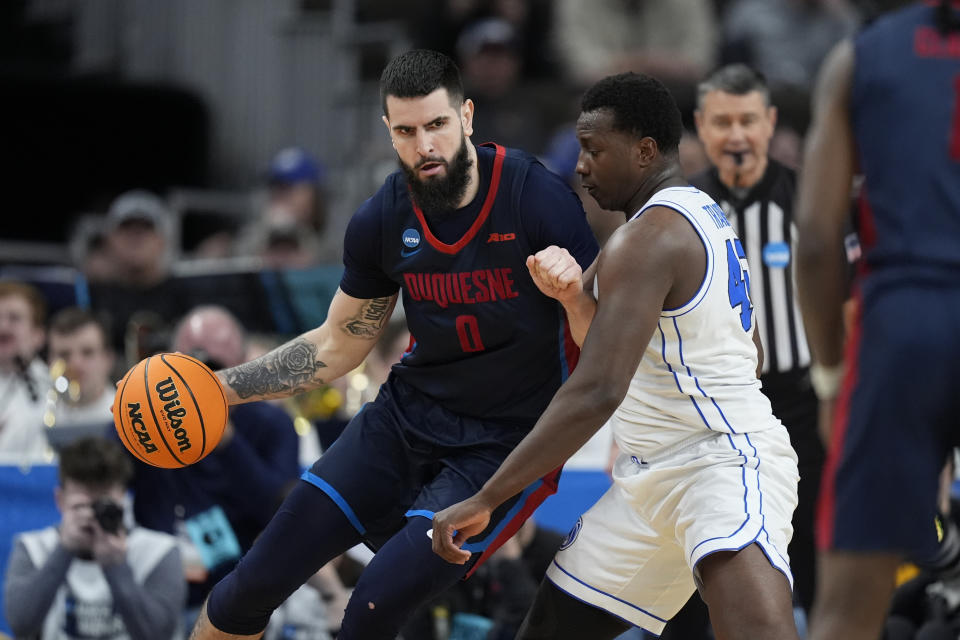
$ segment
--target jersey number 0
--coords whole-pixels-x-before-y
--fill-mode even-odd
[[[480,338],[479,327],[476,316],[472,315],[461,315],[456,318],[456,329],[462,350],[467,353],[483,351],[485,348]]]

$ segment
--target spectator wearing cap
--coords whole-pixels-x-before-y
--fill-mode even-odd
[[[318,234],[323,231],[325,220],[325,201],[323,189],[324,169],[317,159],[303,148],[297,147],[289,147],[279,151],[272,159],[267,174],[267,202],[266,213],[271,222],[290,223],[310,229]]]
[[[114,268],[114,280],[103,283],[91,283],[91,301],[94,309],[107,315],[112,321],[111,343],[116,352],[124,354],[129,364],[153,352],[164,340],[169,323],[181,316],[189,307],[187,296],[180,283],[171,277],[168,247],[172,223],[171,214],[163,200],[149,191],[133,190],[122,194],[113,201],[107,214],[106,231],[107,249]]]
[[[116,267],[115,277],[122,283],[139,288],[148,288],[166,279],[168,266],[167,252],[170,221],[170,213],[164,202],[157,196],[147,191],[133,190],[120,195],[111,205],[107,217],[107,239],[110,252]]]
[[[338,262],[340,257],[340,238],[329,237],[326,233],[326,193],[324,189],[325,171],[323,165],[312,155],[301,147],[288,147],[280,151],[273,157],[265,174],[266,184],[266,196],[259,216],[239,234],[235,250],[237,255],[256,256],[262,259],[264,268],[277,270],[306,268],[322,262]]]

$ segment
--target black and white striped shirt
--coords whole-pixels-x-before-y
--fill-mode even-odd
[[[744,248],[750,269],[750,295],[764,352],[763,373],[801,372],[810,365],[810,355],[796,298],[795,270],[793,260],[796,237],[793,209],[796,187],[796,172],[770,159],[763,178],[739,197],[721,182],[715,168],[694,176],[690,182],[717,201],[737,233]]]

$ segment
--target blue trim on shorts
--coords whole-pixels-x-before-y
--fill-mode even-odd
[[[469,551],[472,553],[484,551],[492,541],[496,539],[505,526],[510,522],[524,506],[528,497],[544,483],[541,479],[528,486],[520,495],[511,509],[500,520],[495,528],[482,540],[472,543],[463,545],[462,549]],[[416,510],[408,510],[405,514],[406,517],[423,517],[432,521],[436,512],[424,509],[418,509]]]
[[[774,549],[782,562],[789,568],[790,564],[782,555],[775,545],[770,541],[769,532],[765,527],[765,515],[762,511],[762,504],[763,498],[762,489],[760,485],[760,480],[759,467],[761,462],[760,460],[759,453],[754,445],[753,445],[748,433],[743,434],[751,448],[753,448],[755,457],[757,458],[757,474],[758,490],[760,493],[760,510],[762,518],[762,526],[761,530],[766,534],[767,543]]]
[[[761,529],[756,537],[739,547],[719,548],[709,552],[700,557],[693,569],[695,577],[695,581],[699,584],[700,581],[698,576],[699,564],[708,557],[718,552],[738,552],[748,547],[752,544],[756,544],[763,554],[772,568],[781,573],[788,581],[791,586],[791,591],[793,591],[794,578],[781,567],[774,563],[768,552],[768,549],[759,542],[760,534],[767,533],[768,543],[776,552],[781,561],[789,568],[789,564],[769,540],[769,534],[765,529]]]
[[[409,510],[404,514],[406,518],[414,517],[418,516],[426,518],[432,521],[435,515],[435,512],[429,510],[421,509],[416,510]]]
[[[417,517],[422,517],[427,518],[431,523],[435,516],[435,512],[429,510],[423,509],[419,509],[415,510],[409,510],[404,514],[406,518]],[[457,530],[454,530],[452,536],[456,536],[458,532]],[[430,535],[432,540],[432,531],[427,531],[428,535]]]
[[[741,469],[741,481],[744,488],[744,512],[747,517],[741,525],[733,532],[727,536],[718,536],[704,540],[697,544],[691,551],[689,558],[691,561],[695,555],[698,548],[707,543],[717,540],[731,538],[739,533],[749,522],[752,516],[749,512],[748,503],[748,496],[749,490],[745,478],[745,473],[748,461],[743,451],[734,444],[731,435],[727,434],[731,447],[737,451],[744,459]],[[757,471],[758,492],[760,492],[761,518],[763,518],[762,509],[762,492],[759,487],[759,474],[758,470],[760,461],[758,454],[754,448],[757,460],[757,467],[753,470]],[[755,541],[764,530],[764,522],[761,520],[761,527],[757,534],[751,542]]]
[[[366,530],[342,495],[328,483],[318,476],[307,470],[301,475],[301,479],[320,489],[330,497],[345,515],[351,524],[361,535],[365,535]]]
[[[559,585],[552,579],[548,576],[544,576],[554,587],[572,599],[594,608],[599,608],[595,603],[589,602],[576,595],[571,593]],[[660,635],[653,632],[648,629],[605,609],[601,609],[606,613],[633,627],[641,629],[646,637],[647,634],[655,638],[660,638]]]
[[[757,476],[757,481],[759,497],[759,507],[758,507],[761,518],[761,531],[765,531],[765,515],[763,512],[763,497],[762,488],[760,484],[760,478],[759,469],[761,462],[758,451],[757,450],[750,440],[748,434],[743,434],[748,444],[752,449],[757,462],[755,469]],[[728,438],[732,446],[734,446],[732,439],[729,435]],[[743,452],[739,448],[738,451]]]
[[[554,558],[552,563],[561,571],[570,578],[588,588],[612,599],[627,605],[656,620],[665,623],[668,621],[659,617],[632,603],[605,592],[581,580],[562,567]],[[624,619],[605,609],[603,610],[623,620]],[[635,623],[625,620],[624,621],[636,627]],[[595,607],[596,603],[585,603]],[[573,597],[577,598],[568,592],[564,591]],[[554,583],[558,588],[563,589]]]
[[[482,552],[488,547],[490,543],[496,539],[504,528],[510,523],[525,505],[529,496],[543,484],[542,478],[528,486],[520,495],[512,507],[499,521],[495,528],[482,540],[476,542],[463,545],[461,549],[472,552]]]

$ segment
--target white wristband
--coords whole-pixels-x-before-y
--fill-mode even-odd
[[[821,365],[817,363],[813,363],[810,368],[810,379],[815,395],[821,400],[831,400],[837,397],[844,376],[845,370],[843,363],[829,367]]]

